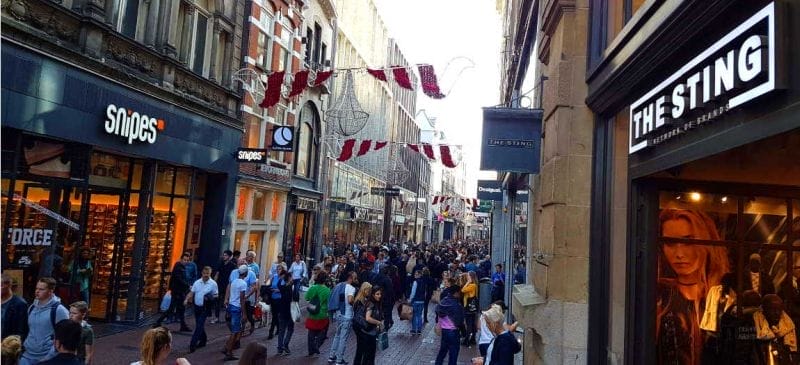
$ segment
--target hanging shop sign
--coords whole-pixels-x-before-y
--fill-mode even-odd
[[[389,188],[371,187],[370,194],[373,195],[394,196],[400,196],[400,189],[398,188]]]
[[[284,168],[263,164],[265,165],[261,165],[260,170],[266,174],[266,178],[272,181],[283,183],[289,183],[291,179],[291,175],[289,170]]]
[[[267,163],[268,155],[268,149],[248,148],[238,148],[237,150],[236,161],[240,163]]]
[[[106,109],[106,119],[104,125],[105,132],[114,135],[127,139],[127,144],[132,144],[138,142],[151,144],[155,143],[158,132],[165,128],[165,120],[155,118],[124,107],[119,107],[113,104],[109,104]]]
[[[779,87],[777,51],[775,6],[773,2],[720,39],[630,106],[629,147],[630,154],[659,144],[711,123],[729,111],[772,91]]]
[[[297,199],[297,210],[317,211],[317,205],[318,204],[316,200],[299,197]]]
[[[502,201],[502,182],[494,180],[479,180],[477,188],[477,197],[481,202],[481,206],[484,201]]]
[[[362,221],[367,220],[368,212],[369,211],[365,208],[359,207],[353,207],[352,211],[351,212],[351,219],[359,221]]]
[[[483,108],[483,125],[480,169],[490,171],[526,173],[534,174],[539,172],[539,158],[541,147],[541,127],[543,113],[541,109],[512,108],[493,108]]]
[[[281,126],[274,128],[273,133],[272,144],[271,149],[277,151],[284,151],[289,152],[293,151],[294,129],[289,126]]]

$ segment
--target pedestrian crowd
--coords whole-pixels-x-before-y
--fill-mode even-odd
[[[285,258],[281,253],[266,271],[255,262],[256,254],[225,251],[219,264],[199,270],[187,251],[174,266],[170,277],[169,290],[161,305],[163,313],[143,336],[140,347],[141,359],[131,365],[164,365],[172,350],[172,333],[163,325],[172,321],[180,324],[179,332],[193,332],[189,346],[190,353],[207,345],[206,321],[226,323],[231,334],[221,349],[225,361],[238,360],[240,364],[266,364],[268,343],[275,338],[276,356],[288,356],[295,323],[302,322],[308,330],[307,349],[309,357],[321,356],[325,342],[332,336],[330,347],[326,350],[329,364],[347,364],[346,347],[350,336],[356,336],[356,350],[352,365],[374,364],[377,351],[390,347],[388,332],[396,318],[410,321],[410,336],[420,336],[431,321],[440,342],[435,364],[456,364],[460,348],[477,346],[481,354],[473,363],[493,365],[511,364],[520,347],[514,335],[516,324],[505,324],[503,297],[506,276],[501,263],[493,266],[485,242],[467,241],[432,244],[420,243],[357,244],[335,250],[326,245],[319,263],[310,268],[300,254]],[[88,305],[84,300],[66,306],[54,292],[56,280],[42,277],[36,285],[35,300],[30,305],[14,294],[14,281],[4,274],[2,278],[2,364],[92,364],[93,331],[86,321]],[[236,356],[242,337],[251,335],[261,326],[266,329],[266,342],[252,341]],[[482,309],[479,300],[479,282],[491,283],[492,305]],[[194,312],[194,330],[186,322],[185,307]],[[437,305],[432,317],[427,313],[431,302]],[[190,364],[185,358],[178,358],[177,365]],[[301,311],[300,298],[307,304]]]

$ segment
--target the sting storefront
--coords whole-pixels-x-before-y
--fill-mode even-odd
[[[595,59],[590,63],[588,104],[596,112],[591,229],[589,352],[590,363],[661,364],[796,364],[798,359],[797,339],[800,329],[800,73],[795,72],[800,61],[799,7],[797,2],[743,1],[696,1],[674,2],[636,2],[637,10],[607,47],[593,48]],[[602,6],[592,18],[593,27],[603,27]],[[590,42],[604,44],[602,39],[590,35]]]
[[[159,303],[166,291],[172,266],[185,251],[191,251],[199,265],[215,263],[230,231],[229,202],[233,201],[236,171],[235,150],[241,139],[241,128],[204,117],[95,75],[17,46],[5,44],[2,50],[2,254],[4,272],[17,276],[27,300],[31,301],[36,279],[50,275],[58,281],[57,293],[65,303],[83,299],[89,302],[91,318],[108,321],[138,321],[158,311]]]

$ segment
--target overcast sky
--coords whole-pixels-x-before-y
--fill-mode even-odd
[[[417,110],[425,109],[428,116],[436,118],[437,127],[444,132],[450,143],[463,145],[468,177],[466,192],[467,197],[475,197],[475,181],[479,168],[482,107],[495,105],[499,103],[500,53],[502,40],[499,15],[495,9],[495,0],[374,0],[392,38],[396,39],[410,64],[428,63],[433,65],[439,77],[441,90],[446,93],[459,70],[471,64],[468,60],[460,59],[450,62],[459,57],[465,57],[475,64],[474,68],[464,70],[446,97],[440,100],[430,99],[419,90]],[[443,74],[450,61],[447,73]]]

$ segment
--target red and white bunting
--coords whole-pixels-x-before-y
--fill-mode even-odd
[[[358,149],[355,156],[361,156],[371,151],[377,151],[385,147],[389,143],[385,141],[361,140]],[[341,153],[337,160],[341,162],[347,161],[351,159],[357,143],[357,139],[348,139],[344,141]]]
[[[435,152],[435,149],[439,151],[439,157],[443,165],[450,168],[455,168],[457,164],[454,160],[452,156],[451,150],[449,145],[438,145],[436,149],[432,144],[423,143],[421,144],[407,143],[406,146],[413,151],[424,154],[427,158],[433,161],[437,160]]]

